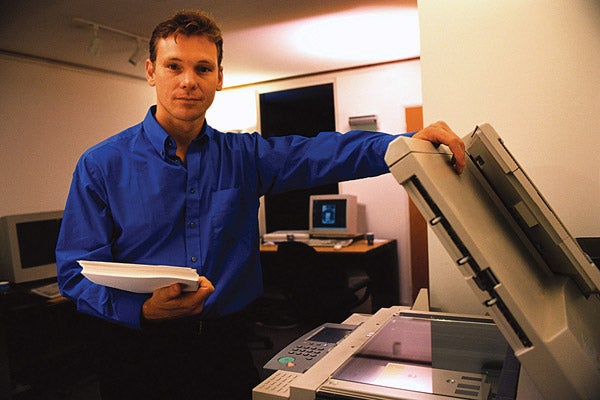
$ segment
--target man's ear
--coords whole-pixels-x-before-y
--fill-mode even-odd
[[[218,82],[216,90],[219,91],[221,91],[223,86],[223,66],[219,66],[218,78]]]
[[[147,59],[145,63],[145,69],[146,79],[150,86],[155,86],[155,66],[153,62],[149,59]]]

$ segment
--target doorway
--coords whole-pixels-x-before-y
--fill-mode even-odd
[[[264,137],[284,136],[293,134],[308,137],[312,137],[323,131],[335,131],[335,116],[334,87],[333,83],[316,85],[259,94],[259,101],[261,133]],[[265,210],[266,232],[273,232],[279,230],[307,230],[309,215],[309,196],[315,194],[325,194],[338,193],[338,183],[303,190],[299,190],[265,196]]]

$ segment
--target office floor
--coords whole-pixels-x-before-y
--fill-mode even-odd
[[[297,326],[285,329],[268,328],[263,326],[254,325],[254,338],[249,341],[249,346],[253,355],[256,368],[259,372],[261,381],[267,378],[271,374],[262,368],[277,352],[299,337],[306,333],[314,327],[306,325]],[[66,388],[62,387],[54,390],[46,390],[42,393],[30,389],[25,387],[20,393],[13,393],[13,400],[100,400],[98,381],[96,376],[83,375],[74,383]],[[371,307],[370,298],[367,302],[354,309],[353,312],[364,313],[370,313]],[[267,347],[262,339],[268,338],[272,346]],[[276,314],[272,311],[267,311],[267,315],[272,316]],[[276,320],[281,322],[280,318]]]
[[[308,331],[309,327],[300,326],[288,329],[272,329],[260,327],[256,327],[255,333],[257,338],[261,338],[268,337],[274,345],[270,348],[265,347],[261,341],[251,341],[250,347],[254,357],[255,363],[260,374],[261,380],[265,379],[270,374],[261,367],[280,350],[295,339]],[[82,379],[82,380],[65,389],[40,393],[31,391],[24,387],[22,392],[13,395],[13,399],[18,400],[100,400],[98,384],[97,380],[95,376],[91,376]]]

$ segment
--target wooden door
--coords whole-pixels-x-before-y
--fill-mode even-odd
[[[410,240],[411,260],[410,258],[411,277],[412,299],[414,302],[420,289],[429,287],[428,252],[427,229],[427,223],[411,200],[409,199]],[[422,106],[411,107],[405,108],[405,114],[408,133],[409,132],[417,131],[423,128],[423,119]]]

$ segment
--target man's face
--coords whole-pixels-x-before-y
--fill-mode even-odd
[[[156,44],[156,60],[153,64],[150,60],[146,60],[146,78],[150,85],[156,88],[157,100],[157,106],[156,117],[158,122],[166,128],[183,124],[203,124],[206,111],[213,102],[216,91],[222,89],[223,76],[222,69],[217,63],[217,46],[203,36],[192,36],[178,35],[177,37],[171,36],[165,39],[159,39]]]

